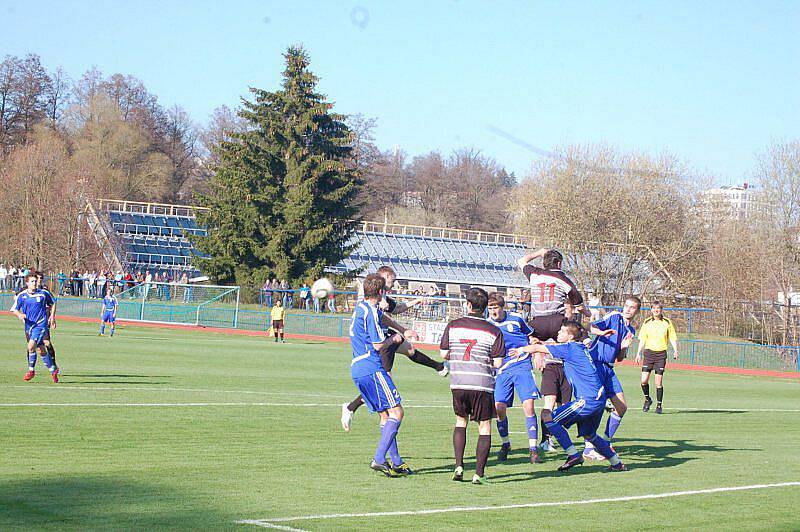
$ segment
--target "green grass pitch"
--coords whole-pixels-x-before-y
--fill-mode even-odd
[[[435,530],[470,529],[659,529],[663,528],[800,529],[800,485],[591,504],[420,514],[420,510],[573,501],[800,481],[800,381],[667,370],[664,415],[642,413],[637,370],[629,367],[619,369],[631,405],[614,445],[632,470],[626,473],[605,473],[606,463],[588,463],[565,475],[555,471],[565,456],[552,453],[541,466],[528,463],[521,409],[510,410],[513,452],[508,462],[499,465],[494,458],[499,440],[495,432],[488,487],[452,482],[452,414],[447,380],[400,357],[393,373],[407,409],[399,440],[400,449],[418,475],[390,480],[367,468],[377,439],[376,418],[360,409],[349,435],[340,430],[339,405],[353,397],[348,344],[293,340],[279,346],[264,338],[124,325],[114,338],[98,338],[96,325],[61,321],[53,337],[64,372],[61,384],[52,384],[42,364],[33,383],[21,381],[26,368],[21,324],[7,315],[0,318],[0,529],[257,529],[237,521],[262,519],[267,526],[306,530],[403,529]],[[284,517],[409,510],[405,516],[330,517],[270,522]],[[473,457],[478,428],[469,431],[467,457]]]

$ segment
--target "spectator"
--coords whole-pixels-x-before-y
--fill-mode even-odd
[[[315,313],[319,313],[321,309],[320,301],[318,297],[314,293],[313,298],[313,303],[314,311]]]
[[[287,308],[288,292],[289,285],[287,281],[284,279],[280,281],[281,297],[284,309],[285,308]]]
[[[6,268],[4,264],[0,263],[0,291],[5,291],[6,289],[6,278],[8,274],[8,270]]]
[[[129,289],[133,288],[135,284],[133,275],[129,272],[124,276],[125,282],[126,280],[125,286],[126,284],[126,290]]]
[[[145,278],[144,289],[144,300],[145,298],[146,300],[149,295],[150,290],[152,286],[153,281],[153,277],[152,272],[148,270]]]
[[[183,294],[182,303],[189,303],[192,298],[192,287],[187,285],[189,282],[187,273],[184,271],[180,279],[180,284],[185,286],[182,286]]]
[[[98,275],[96,270],[92,270],[91,272],[86,272],[86,280],[87,296],[92,299],[97,298],[97,281]]]
[[[105,297],[106,293],[105,291],[107,278],[104,272],[101,270],[96,280],[97,290],[97,298],[101,298]]]
[[[277,279],[275,278],[274,277],[271,283],[272,290],[271,295],[271,301],[274,306],[274,302],[281,297],[280,292],[278,291],[280,287],[280,285]]]
[[[600,320],[602,316],[601,309],[597,307],[601,306],[601,299],[595,293],[590,293],[588,296],[588,304],[591,315],[590,319],[592,323]]]
[[[268,308],[272,308],[272,294],[270,290],[271,286],[270,280],[271,279],[267,278],[263,285],[261,290],[262,296],[262,303]]]
[[[305,281],[300,288],[299,296],[303,303],[304,309],[309,312],[311,304],[310,289]]]
[[[163,291],[165,300],[168,301],[171,299],[170,283],[172,283],[172,279],[171,275],[169,271],[165,271],[162,278],[163,286]]]
[[[58,292],[59,296],[63,295],[64,290],[66,281],[66,274],[62,271],[64,270],[59,270],[58,277],[57,275],[58,285]]]
[[[331,313],[335,313],[336,311],[335,296],[332,292],[328,296],[328,306],[327,304],[328,309]]]

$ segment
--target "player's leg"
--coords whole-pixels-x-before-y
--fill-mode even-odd
[[[373,469],[383,472],[386,476],[395,476],[394,472],[389,466],[386,459],[386,455],[395,439],[403,417],[403,411],[400,396],[389,375],[384,370],[371,375],[370,379],[374,388],[370,391],[368,387],[358,386],[371,409],[380,413],[382,422],[386,419],[381,429],[380,438],[371,465]],[[398,454],[395,458],[400,462],[402,461]]]
[[[612,471],[624,471],[628,469],[621,461],[619,457],[612,447],[609,442],[597,435],[597,430],[601,421],[604,409],[602,403],[598,403],[589,413],[583,416],[577,421],[579,434],[585,438],[602,457],[609,460]]]
[[[30,381],[35,375],[35,367],[37,359],[36,348],[36,344],[35,340],[30,338],[30,336],[27,331],[25,335],[29,338],[26,345],[27,349],[28,371],[25,375],[24,378],[25,381]]]
[[[655,380],[657,400],[656,411],[657,414],[661,414],[663,410],[662,406],[664,393],[663,384],[664,365],[658,365],[655,370]]]
[[[526,425],[526,431],[528,435],[530,459],[532,463],[541,463],[538,452],[538,422],[534,406],[534,402],[540,395],[533,376],[532,371],[520,370],[514,372],[514,387],[518,396],[522,402],[522,406],[525,417]]]
[[[472,484],[481,484],[485,483],[485,469],[491,446],[491,417],[484,420],[479,420],[479,435],[476,450],[476,471],[472,480]],[[489,397],[482,401],[493,407],[492,399]],[[488,396],[490,394],[483,394]]]
[[[99,336],[104,336],[105,326],[106,321],[107,317],[105,312],[104,312],[101,318],[101,320],[99,330]]]
[[[453,444],[455,464],[455,468],[453,476],[453,480],[460,481],[463,479],[463,474],[464,456],[466,444],[466,430],[468,422],[467,418],[456,415],[456,420],[453,432]],[[454,395],[454,404],[456,400]]]
[[[650,388],[649,384],[650,374],[653,369],[652,363],[649,357],[649,353],[646,349],[644,352],[644,358],[641,370],[641,387],[644,397],[644,402],[642,408],[643,412],[648,412],[653,402],[650,393]]]
[[[501,438],[501,447],[498,453],[498,461],[505,461],[511,448],[509,436],[509,424],[507,416],[507,409],[513,405],[513,401],[514,385],[512,375],[508,372],[504,372],[497,376],[495,383],[494,398],[497,415],[496,423],[498,432]]]
[[[559,471],[565,471],[576,465],[583,463],[584,459],[574,446],[567,430],[580,416],[581,409],[583,408],[583,402],[579,401],[575,401],[562,406],[551,412],[548,410],[543,410],[541,415],[550,432],[557,440],[568,456],[567,461],[559,467]]]
[[[618,429],[622,419],[627,410],[627,405],[624,394],[621,389],[621,385],[614,388],[616,393],[610,397],[614,409],[609,415],[606,425],[604,437],[610,441]]]
[[[110,333],[110,337],[112,337],[114,336],[115,328],[115,318],[112,314],[110,317],[109,315],[109,321],[111,328]]]
[[[440,373],[441,376],[446,376],[448,372],[445,372],[446,366],[444,362],[440,361],[435,361],[417,348],[412,346],[408,341],[404,341],[399,347],[397,351],[407,356],[412,362],[431,368]]]

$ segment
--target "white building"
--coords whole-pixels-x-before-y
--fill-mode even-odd
[[[723,186],[705,191],[702,195],[702,204],[705,215],[712,220],[732,219],[743,220],[750,218],[757,212],[765,207],[767,203],[764,193],[746,183],[742,185]]]

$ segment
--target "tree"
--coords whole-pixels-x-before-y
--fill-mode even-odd
[[[325,267],[336,265],[352,250],[347,243],[354,231],[355,202],[361,183],[352,163],[352,134],[345,124],[343,116],[332,112],[332,104],[315,91],[317,78],[309,69],[309,56],[302,47],[290,47],[284,55],[286,63],[281,89],[274,92],[253,88],[254,101],[243,100],[244,109],[239,113],[248,123],[248,131],[232,134],[232,140],[222,142],[218,154],[221,161],[209,183],[209,192],[199,195],[200,204],[210,209],[198,212],[198,221],[208,228],[208,236],[196,238],[197,248],[208,257],[200,259],[200,267],[219,282],[252,285],[272,276],[294,280],[307,279],[319,276]]]

